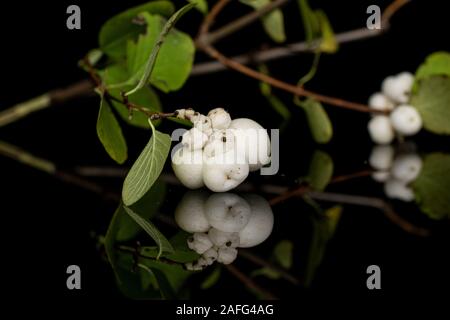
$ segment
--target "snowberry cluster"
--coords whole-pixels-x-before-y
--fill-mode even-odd
[[[194,189],[204,186],[215,192],[223,192],[233,189],[246,179],[250,171],[255,171],[270,162],[270,138],[265,129],[255,121],[245,118],[241,118],[232,120],[228,112],[221,108],[217,108],[210,111],[207,116],[201,114],[191,109],[185,109],[177,110],[177,117],[193,122],[193,127],[183,135],[181,143],[182,147],[176,150],[172,157],[172,166],[176,176],[187,188]]]
[[[247,195],[243,197],[230,193],[219,193],[211,195],[202,191],[190,191],[183,198],[177,207],[175,213],[175,221],[181,229],[193,234],[188,240],[188,247],[202,256],[196,261],[185,264],[188,270],[200,270],[212,264],[216,261],[223,264],[230,264],[237,258],[237,248],[242,247],[246,248],[255,246],[266,240],[272,231],[274,221],[272,209],[265,199],[256,195]]]
[[[382,92],[377,92],[370,97],[368,103],[370,107],[376,110],[385,111],[389,112],[389,115],[374,115],[368,124],[368,131],[373,141],[378,144],[388,144],[392,142],[396,134],[403,136],[409,136],[414,135],[419,132],[422,127],[422,119],[416,108],[408,104],[412,87],[414,82],[414,76],[408,72],[403,72],[395,76],[388,76],[382,83]]]
[[[385,193],[389,198],[402,200],[403,201],[412,201],[414,198],[413,190],[409,186],[418,176],[422,167],[422,160],[416,153],[406,153],[395,155],[393,147],[389,145],[384,146],[375,146],[372,150],[369,160],[370,165],[377,170],[372,176],[374,180],[384,183],[384,189]]]

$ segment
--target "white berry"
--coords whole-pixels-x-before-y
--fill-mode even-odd
[[[232,130],[222,129],[224,130],[214,130],[210,136],[204,148],[204,152],[207,157],[212,157],[216,155],[222,154],[229,151],[234,150],[235,146],[235,136]]]
[[[371,175],[374,180],[378,182],[383,182],[387,181],[390,177],[390,172],[388,171],[376,171],[378,172],[373,172],[372,175]]]
[[[220,247],[226,245],[232,247],[237,247],[239,244],[239,234],[236,232],[225,232],[220,230],[213,227],[208,231],[208,235],[215,246]]]
[[[197,150],[191,151],[186,148],[179,148],[172,156],[172,167],[175,174],[182,184],[187,187],[191,189],[196,189],[201,187],[204,185],[203,180],[203,154],[202,150]]]
[[[240,118],[232,121],[230,125],[230,129],[234,129],[234,133],[236,138],[237,151],[242,154],[244,154],[246,159],[249,164],[250,171],[255,171],[259,169],[270,162],[270,139],[266,130],[259,124],[255,121],[245,118]]]
[[[374,142],[378,144],[387,144],[391,143],[394,138],[394,132],[390,120],[388,116],[381,115],[377,115],[370,119],[368,124],[368,128],[369,134]]]
[[[229,113],[227,112],[222,108],[216,108],[209,111],[208,116],[211,120],[213,130],[214,129],[226,129],[230,126],[231,122],[231,118]]]
[[[394,101],[398,103],[407,103],[409,99],[410,94],[414,80],[414,76],[408,72],[403,72],[395,76],[390,76],[385,79],[382,83],[382,92],[388,97]]]
[[[187,242],[190,249],[193,250],[199,254],[202,254],[212,247],[213,245],[209,237],[206,233],[194,233],[192,237],[189,238]]]
[[[394,110],[390,115],[392,125],[396,131],[405,136],[413,135],[419,132],[422,127],[422,120],[420,115],[417,110],[413,107],[408,105],[401,105]]]
[[[225,232],[237,232],[243,229],[247,224],[252,214],[249,204],[243,199],[236,194],[228,193],[218,193],[210,196],[205,204],[205,215],[212,227]]]
[[[239,247],[244,247],[246,248],[255,246],[266,240],[272,232],[274,222],[274,218],[272,210],[267,200],[257,195],[248,195],[244,198],[250,206],[252,214],[247,224],[239,233]]]
[[[223,264],[230,264],[236,259],[238,251],[234,248],[228,247],[224,246],[226,247],[223,247],[219,248],[218,252],[218,256],[217,261]]]
[[[369,104],[369,107],[375,110],[385,111],[389,111],[393,110],[395,105],[394,102],[381,92],[377,92],[370,96],[368,104]]]
[[[215,261],[217,260],[218,256],[218,249],[214,247],[211,248],[207,250],[207,251],[203,253],[202,258],[206,261],[208,265],[210,265]]]
[[[392,168],[392,175],[397,179],[403,181],[407,183],[414,181],[420,173],[422,166],[422,160],[418,155],[414,154],[409,154],[405,155],[402,155],[395,159]]]
[[[197,128],[194,127],[184,133],[182,137],[182,142],[183,146],[190,150],[201,150],[204,146],[208,140],[208,136]]]
[[[232,150],[222,154],[211,157],[204,157],[203,172],[202,170],[204,184],[211,190],[215,192],[225,192],[236,187],[246,179],[249,173],[249,166],[243,157],[243,156]]]
[[[385,183],[384,188],[385,194],[390,198],[394,199],[398,199],[406,202],[411,201],[414,199],[414,194],[411,188],[408,187],[405,182],[395,179],[390,179]]]
[[[190,233],[203,232],[207,232],[211,227],[205,215],[204,206],[205,202],[208,197],[207,193],[203,191],[190,191],[185,194],[175,210],[175,214],[174,217],[177,224],[181,229]]]
[[[392,146],[388,145],[377,145],[372,148],[371,156],[370,154],[369,160],[369,164],[370,164],[372,168],[379,170],[386,170],[390,169],[391,166],[393,161],[394,155],[394,150]]]

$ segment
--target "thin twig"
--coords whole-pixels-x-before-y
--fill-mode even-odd
[[[398,226],[405,231],[411,234],[424,237],[429,236],[430,232],[429,230],[421,227],[417,227],[397,214],[392,207],[392,206],[385,201],[379,198],[361,196],[344,194],[325,192],[317,192],[311,191],[306,193],[306,195],[314,199],[323,201],[341,203],[356,205],[361,206],[366,206],[376,208],[382,210],[386,217],[390,219],[394,224]]]
[[[252,262],[257,265],[267,268],[268,268],[280,274],[280,276],[291,283],[295,285],[299,285],[301,283],[300,282],[296,277],[291,274],[285,269],[274,264],[273,264],[267,260],[263,259],[260,257],[245,249],[239,249],[238,254],[242,257]]]
[[[48,92],[39,96],[18,104],[5,110],[0,113],[0,127],[16,121],[34,112],[45,109],[53,105],[60,104],[73,99],[82,97],[92,95],[93,91],[92,92],[93,87],[91,81],[87,80],[82,80],[84,81],[77,82],[65,88],[57,89]]]
[[[259,294],[263,299],[272,300],[278,300],[278,298],[270,292],[267,290],[261,287],[255,282],[250,278],[238,269],[234,266],[234,265],[230,264],[228,265],[224,265],[224,267],[250,290]]]
[[[213,7],[212,12],[206,20],[206,17],[204,23],[201,27],[199,32],[200,36],[198,40],[204,44],[211,44],[216,42],[222,39],[251,24],[256,21],[263,16],[277,8],[279,8],[289,2],[291,0],[276,0],[271,2],[267,5],[259,10],[255,10],[248,14],[243,16],[220,28],[215,31],[211,32],[204,32],[209,29],[218,13],[231,1],[229,0],[226,0],[219,2],[217,6]]]

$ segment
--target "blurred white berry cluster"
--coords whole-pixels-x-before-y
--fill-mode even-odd
[[[270,162],[270,139],[266,130],[256,122],[250,119],[242,118],[232,120],[228,112],[221,108],[217,108],[210,111],[207,116],[201,114],[191,109],[183,109],[177,110],[177,117],[193,122],[193,127],[183,135],[180,148],[172,155],[172,167],[175,174],[184,186],[194,189],[204,186],[215,192],[223,192],[233,189],[246,179],[250,171],[255,171]]]
[[[419,155],[414,152],[403,152],[396,155],[394,148],[390,145],[378,145],[373,148],[369,160],[370,165],[377,170],[372,176],[374,180],[384,183],[384,191],[387,197],[408,202],[414,200],[414,192],[409,186],[418,176],[422,168],[422,161]]]
[[[394,139],[396,135],[403,136],[412,136],[419,132],[422,127],[422,119],[416,108],[408,104],[410,99],[410,95],[414,81],[414,76],[408,72],[402,72],[397,75],[388,77],[382,82],[381,91],[374,94],[369,98],[368,106],[376,110],[389,112],[389,115],[376,115],[372,117],[368,124],[368,130],[372,140],[378,144],[390,144]]]
[[[190,248],[202,256],[197,261],[186,263],[187,270],[201,270],[215,262],[226,264],[232,263],[237,257],[237,248],[247,248],[255,246],[266,240],[272,231],[274,220],[273,213],[269,204],[264,198],[256,195],[247,195],[243,197],[230,193],[219,193],[210,195],[202,191],[190,191],[183,198],[177,207],[175,213],[175,220],[180,228],[192,234],[187,243]]]

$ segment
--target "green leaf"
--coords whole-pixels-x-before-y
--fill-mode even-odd
[[[126,55],[126,44],[128,40],[136,37],[146,29],[142,26],[132,22],[140,13],[145,12],[162,15],[168,17],[174,12],[174,5],[169,1],[151,1],[118,14],[105,22],[101,28],[99,35],[99,44],[101,49],[112,58],[118,59]]]
[[[450,198],[449,194],[450,186],[450,155],[441,153],[433,153],[428,155],[424,159],[423,166],[417,179],[413,182],[412,186],[414,190],[416,202],[418,203],[422,211],[428,215],[431,219],[439,219],[450,218]]]
[[[159,98],[153,89],[149,86],[145,86],[133,95],[129,97],[129,102],[146,108],[151,111],[158,112],[162,111],[161,104]],[[150,129],[148,122],[148,116],[140,111],[133,111],[130,119],[129,111],[125,105],[113,100],[112,105],[123,120],[127,123],[134,126],[145,129]],[[109,66],[100,72],[102,79],[107,86],[112,84],[121,83],[130,78],[130,76],[125,66],[121,64],[114,64]],[[121,95],[121,91],[125,91],[131,89],[131,86],[125,86],[120,89],[108,89],[109,93],[114,97],[118,99],[122,99]]]
[[[129,69],[132,73],[137,72],[133,75],[133,79],[139,79],[135,88],[125,94],[130,95],[146,85],[149,81],[154,85],[166,92],[179,89],[184,84],[190,73],[193,63],[195,48],[192,39],[186,34],[176,30],[172,30],[175,24],[184,14],[196,5],[191,3],[186,5],[179,10],[163,25],[163,17],[143,13],[142,17],[147,21],[147,32],[145,36],[141,36],[136,45],[129,42],[127,50],[128,62]]]
[[[152,186],[160,174],[163,168],[170,149],[171,141],[171,137],[156,130],[150,122],[153,134],[150,140],[133,165],[125,179],[122,192],[122,197],[123,201],[126,206],[131,206],[143,197]]]
[[[194,7],[202,13],[206,15],[208,12],[208,4],[207,0],[186,0],[191,3],[195,3],[196,5],[196,7]]]
[[[120,283],[120,279],[119,274],[117,268],[117,256],[115,248],[116,238],[117,233],[120,227],[120,222],[121,217],[125,212],[122,203],[120,203],[113,216],[108,227],[105,237],[105,250],[107,258],[110,263],[115,275],[118,282]]]
[[[313,99],[309,98],[304,101],[296,101],[296,104],[302,107],[306,114],[309,126],[313,139],[318,143],[323,144],[328,143],[331,139],[333,134],[333,130],[331,122],[328,116],[321,103]]]
[[[203,281],[200,286],[202,288],[201,289],[205,290],[210,288],[214,286],[219,280],[221,275],[222,267],[221,269],[220,265],[216,265],[216,266],[213,270]]]
[[[318,49],[320,51],[328,53],[335,53],[338,49],[338,43],[334,35],[334,32],[326,14],[322,10],[317,10],[316,15],[320,26],[321,32],[321,40]]]
[[[285,42],[286,38],[284,26],[284,17],[282,11],[279,9],[275,9],[265,15],[261,19],[266,33],[270,36],[272,40],[278,43]],[[270,4],[271,0],[239,0],[243,3],[250,6],[256,10],[258,10]]]
[[[450,131],[450,78],[443,76],[431,76],[420,80],[417,90],[413,95],[411,99],[411,105],[417,108],[422,118],[424,128],[434,133],[449,135]]]
[[[157,213],[164,200],[166,191],[166,184],[159,180],[157,180],[149,191],[136,203],[130,208],[136,212],[139,212],[144,219],[149,220]],[[128,241],[133,239],[142,231],[141,227],[137,225],[131,217],[123,211],[120,215],[117,222],[119,226],[116,235],[116,240],[120,242]]]
[[[156,258],[159,259],[159,258],[163,252],[172,253],[174,250],[172,246],[168,240],[164,236],[150,221],[146,220],[136,213],[131,209],[125,206],[125,211],[147,234],[151,236],[153,240],[157,243],[158,247],[158,254]]]
[[[420,65],[416,72],[415,77],[415,81],[417,82],[421,80],[430,76],[439,75],[443,75],[450,76],[450,53],[446,52],[436,52],[431,54],[426,58],[425,62]]]
[[[308,43],[311,43],[316,37],[319,32],[320,28],[313,10],[311,9],[307,0],[298,0],[298,4],[299,6],[303,24],[305,32],[305,38]]]
[[[197,260],[200,256],[195,252],[191,250],[178,250],[174,248],[174,252],[170,253],[166,253],[164,254],[164,258],[166,258],[172,261],[182,263],[192,262]],[[160,250],[156,247],[142,247],[141,252],[142,255],[148,257],[154,258],[158,257],[159,251]]]
[[[329,183],[333,175],[333,170],[334,166],[332,158],[325,152],[318,150],[316,150],[313,155],[310,164],[307,179],[311,187],[315,190],[319,191],[323,191]]]
[[[99,138],[105,149],[111,158],[120,164],[124,163],[127,158],[127,147],[125,139],[123,135],[122,130],[115,116],[112,111],[110,106],[107,100],[102,95],[101,101],[100,108],[97,121],[97,134]]]
[[[290,269],[292,267],[293,259],[293,245],[291,241],[287,240],[281,240],[276,246],[273,253],[274,257],[274,260],[281,266],[286,269]]]

